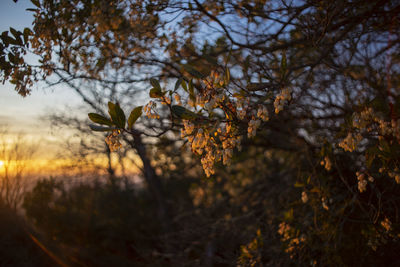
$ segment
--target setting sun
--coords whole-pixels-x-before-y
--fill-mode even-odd
[[[0,166],[1,168],[4,164],[4,161],[0,160]]]

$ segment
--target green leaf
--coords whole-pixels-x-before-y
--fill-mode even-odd
[[[371,168],[373,162],[376,156],[379,152],[378,148],[376,147],[372,147],[368,149],[366,155],[365,153],[366,161],[366,166],[369,168]]]
[[[230,80],[230,72],[229,68],[226,68],[224,80],[226,86],[229,82]]]
[[[386,101],[383,97],[379,96],[378,96],[374,98],[369,104],[372,108],[376,110],[380,110],[382,112],[386,113],[390,112],[390,108]]]
[[[112,121],[114,121],[114,118],[118,117],[116,115],[115,107],[116,105],[114,103],[110,102],[108,102],[108,112],[111,117]]]
[[[243,99],[245,97],[243,93],[235,93],[234,92],[233,97],[240,99]]]
[[[15,36],[13,37],[17,37],[15,38],[19,37],[20,34],[21,36],[21,33],[13,28],[11,26],[10,28],[10,32]]]
[[[4,37],[8,36],[8,31],[3,31],[1,34],[2,38],[6,38]]]
[[[139,106],[137,107],[132,110],[128,119],[128,128],[131,129],[133,125],[136,121],[142,114],[142,107],[144,106]]]
[[[40,1],[38,0],[31,0],[32,3],[39,8],[40,8]]]
[[[201,79],[203,79],[207,76],[193,68],[191,65],[186,64],[182,66],[184,67],[183,68],[190,74],[196,78]]]
[[[152,88],[149,93],[149,96],[152,98],[158,98],[162,97],[165,93],[164,91],[164,93],[160,90],[162,89],[156,88]]]
[[[40,8],[40,4],[39,0],[31,0],[32,4],[33,4],[38,7]]]
[[[285,212],[284,211],[284,216],[285,220],[291,221],[293,218],[293,213],[294,215],[293,208],[290,209]]]
[[[116,126],[120,127],[118,128],[123,128],[125,127],[126,119],[125,115],[123,111],[120,107],[118,103],[117,104],[111,103],[113,102],[108,102],[109,112],[112,122],[114,122]]]
[[[160,91],[161,91],[161,87],[158,81],[159,80],[157,80],[153,78],[152,79],[151,77],[150,82],[152,86]]]
[[[252,91],[259,91],[265,89],[270,86],[270,83],[249,83],[246,88],[247,90]]]
[[[192,78],[189,82],[189,88],[188,86],[190,97],[192,100],[193,101],[195,102],[196,98],[194,92],[193,81]]]
[[[22,40],[21,36],[17,36],[16,39],[17,44],[21,46],[25,45],[24,44],[23,40]]]
[[[187,83],[186,85],[185,79],[184,81],[183,79],[181,84],[183,89],[187,92],[188,92]]]
[[[25,43],[29,42],[28,41],[29,36],[32,35],[32,31],[28,28],[25,28],[23,32],[23,35]]]
[[[202,57],[210,63],[215,66],[218,66],[218,62],[216,58],[212,56],[205,54],[203,54]]]
[[[181,77],[176,81],[174,91],[176,91],[182,83],[183,82],[183,78]]]
[[[183,107],[178,105],[173,105],[171,108],[174,115],[178,116],[176,117],[181,117],[182,115],[183,114],[184,114],[186,110],[187,109]]]
[[[17,64],[17,60],[15,56],[12,52],[9,52],[8,54],[8,58],[11,63],[16,64]]]
[[[296,188],[300,187],[304,187],[305,185],[303,183],[297,182],[294,184],[294,187],[298,187]]]
[[[16,40],[8,35],[8,31],[6,31],[2,33],[1,37],[6,47],[10,44],[16,45],[17,44]]]
[[[379,144],[382,149],[383,152],[390,153],[391,149],[389,144],[386,140],[382,139],[383,140],[380,140]]]
[[[315,187],[313,187],[310,191],[310,192],[314,193],[318,193],[322,191],[318,188],[316,187]]]
[[[89,127],[92,129],[90,130],[103,132],[107,131],[111,131],[115,129],[116,128],[110,127],[106,127],[97,125],[89,124]]]
[[[124,128],[126,123],[126,117],[124,112],[120,107],[118,103],[116,106],[116,109],[119,123],[117,125],[121,127],[122,128]]]
[[[107,118],[99,114],[93,113],[89,113],[88,116],[90,120],[96,123],[104,125],[112,126],[113,124],[113,122]]]
[[[199,115],[183,107],[178,105],[171,106],[172,112],[176,117],[183,119],[192,120],[200,117],[199,116]]]

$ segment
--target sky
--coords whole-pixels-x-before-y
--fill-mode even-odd
[[[10,148],[16,141],[22,132],[23,136],[24,148],[35,147],[35,154],[28,160],[18,160],[21,162],[26,163],[30,173],[39,177],[43,177],[56,175],[58,170],[63,171],[59,166],[64,166],[69,164],[69,160],[58,155],[64,154],[66,136],[71,136],[71,132],[68,132],[68,128],[64,129],[54,129],[49,121],[44,120],[43,118],[52,114],[68,113],[75,107],[81,107],[85,105],[79,96],[65,86],[59,85],[50,88],[46,85],[40,84],[35,85],[32,89],[31,94],[25,97],[20,96],[14,89],[12,85],[6,82],[5,84],[0,84],[0,162],[2,163],[0,167],[0,176],[4,168],[4,161],[7,157],[1,154],[4,144]],[[34,8],[33,4],[28,0],[20,0],[16,3],[12,0],[0,0],[0,33],[7,30],[12,27],[18,30],[22,30],[26,27],[31,27],[33,19],[32,12],[26,11],[27,8]],[[125,166],[127,172],[137,173],[137,167],[128,162]],[[98,158],[98,164],[106,164],[105,158]],[[78,117],[83,116],[79,112]]]
[[[12,135],[22,132],[26,134],[28,138],[36,141],[40,141],[42,150],[47,152],[40,155],[49,154],[48,151],[55,152],[57,146],[56,143],[58,137],[52,133],[50,123],[43,120],[42,118],[52,112],[62,110],[67,106],[75,106],[81,103],[80,99],[71,91],[64,87],[59,86],[50,88],[42,85],[36,85],[32,90],[31,94],[26,97],[22,97],[15,91],[13,86],[7,82],[4,84],[0,84],[0,131],[5,130]],[[12,27],[18,30],[22,30],[26,27],[31,27],[33,19],[32,13],[25,9],[34,7],[29,0],[20,0],[16,3],[12,0],[0,0],[0,33]]]
[[[46,134],[49,130],[49,125],[46,125],[40,118],[52,111],[62,109],[67,105],[72,106],[80,103],[80,99],[71,91],[64,87],[54,87],[50,88],[46,86],[36,85],[29,96],[25,97],[20,96],[14,89],[12,85],[6,82],[5,84],[0,84],[0,128],[6,126],[13,131],[22,131],[34,135],[41,135]],[[7,30],[11,27],[20,30],[26,27],[31,27],[33,19],[32,13],[25,9],[34,7],[29,0],[20,0],[16,3],[12,0],[0,0],[0,32]]]

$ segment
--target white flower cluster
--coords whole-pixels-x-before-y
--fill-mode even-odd
[[[148,118],[153,119],[158,119],[161,117],[156,113],[155,109],[157,105],[156,106],[156,102],[152,101],[149,101],[143,108],[143,110]]]
[[[397,184],[400,184],[400,173],[399,168],[395,167],[394,171],[388,171],[388,173],[389,177],[394,178]]]
[[[290,239],[290,233],[291,229],[290,225],[289,225],[285,222],[283,222],[279,224],[278,234],[279,233],[282,237],[283,235],[283,240],[285,241],[289,239]]]
[[[355,135],[352,133],[348,133],[348,134],[345,139],[342,140],[338,145],[346,151],[347,151],[351,152],[355,150],[360,142],[361,142],[363,138],[362,138],[361,134],[357,133]]]
[[[257,113],[257,117],[264,121],[268,121],[269,119],[269,114],[267,109],[266,106],[262,105],[259,105],[258,108]]]
[[[246,116],[246,110],[244,109],[237,109],[237,116],[240,120],[244,120]]]
[[[321,166],[324,166],[327,171],[330,171],[332,166],[332,164],[328,156],[325,156],[323,160],[320,162]]]
[[[215,173],[214,164],[222,160],[224,165],[229,165],[232,157],[234,148],[240,148],[240,142],[241,138],[235,136],[230,125],[226,123],[224,128],[219,124],[216,131],[214,131],[194,125],[190,121],[184,120],[184,126],[181,132],[181,138],[187,137],[193,152],[201,156],[201,162],[207,177]],[[216,143],[216,139],[220,139],[220,142]],[[211,130],[214,127],[210,127]]]
[[[363,110],[363,111],[359,113],[355,113],[353,117],[353,127],[360,129],[366,128],[371,120],[373,119],[373,109],[370,107]]]
[[[204,105],[204,107],[207,111],[209,114],[216,106],[216,100],[214,99],[212,99]]]
[[[218,158],[220,158],[220,155],[216,154],[218,155],[213,154],[211,150],[209,152],[204,155],[201,159],[201,164],[202,162],[203,169],[207,177],[209,177],[215,173],[214,165],[214,161]]]
[[[289,253],[291,258],[293,258],[295,252],[300,244],[301,243],[306,241],[306,239],[304,235],[298,236],[298,232],[295,236],[293,229],[287,223],[283,222],[279,225],[278,233],[282,236],[282,241],[286,241],[288,242],[288,246],[285,250],[286,253]]]
[[[203,154],[203,150],[206,146],[209,140],[209,135],[204,133],[204,132],[203,128],[199,128],[192,141],[191,142],[191,146],[193,151],[200,155]]]
[[[175,101],[176,101],[178,105],[181,105],[181,96],[177,93],[174,94]]]
[[[240,95],[236,95],[235,97],[236,111],[236,115],[240,120],[244,120],[245,119],[247,114],[247,110],[249,107],[250,103],[250,99],[248,98],[246,98]]]
[[[172,101],[172,99],[170,97],[166,96],[162,96],[161,99],[161,101],[162,99],[161,104],[166,105],[170,105]]]
[[[111,152],[116,151],[121,148],[122,148],[122,144],[120,142],[119,138],[120,130],[113,130],[112,133],[105,138],[105,141],[109,147],[109,148]]]
[[[207,90],[213,90],[214,88],[221,87],[225,84],[224,83],[223,79],[221,79],[220,74],[213,70],[212,70],[210,74],[207,78],[203,80],[204,85],[205,83],[206,89]]]
[[[371,133],[372,132],[376,132],[380,137],[387,136],[391,136],[395,138],[400,143],[400,119],[397,120],[393,119],[390,121],[385,121],[382,117],[375,113],[371,107],[367,107],[363,111],[359,113],[355,113],[353,116],[353,127],[362,131]]]
[[[213,94],[208,94],[206,93],[211,93],[211,91],[205,91],[206,95],[198,95],[196,96],[196,100],[194,103],[193,101],[189,99],[189,103],[188,101],[189,106],[194,107],[194,108],[198,106],[205,109],[210,114],[212,110],[217,107],[226,99],[226,97],[223,93]]]
[[[193,138],[191,135],[195,128],[195,125],[191,123],[187,120],[183,120],[184,127],[181,130],[181,137],[183,138],[187,136],[188,136],[190,142],[192,142]],[[191,140],[190,138],[191,136]]]
[[[275,113],[277,114],[281,111],[282,111],[284,106],[287,102],[291,100],[291,91],[289,88],[285,88],[281,90],[281,91],[276,97],[274,103]]]
[[[262,121],[255,119],[254,117],[249,121],[248,126],[248,130],[247,132],[248,138],[251,138],[255,136],[256,135],[256,131],[259,126],[260,126],[261,122]]]
[[[345,139],[338,144],[346,151],[354,151],[363,138],[361,134],[373,136],[377,136],[380,141],[387,140],[391,140],[390,142],[400,142],[400,120],[385,121],[380,114],[375,112],[372,107],[368,107],[359,112],[354,113],[352,125],[354,129],[354,133],[350,132]],[[368,179],[371,183],[373,179],[370,175],[367,180],[364,174],[357,172],[358,186],[358,190],[363,193],[366,189],[367,181]],[[381,167],[378,172],[382,173],[387,172],[388,176],[395,179],[396,183],[400,183],[400,173],[396,166],[394,171],[390,170],[386,167]],[[386,148],[380,143],[378,147],[381,151],[385,151]]]
[[[391,228],[392,224],[390,220],[386,217],[382,222],[381,220],[381,225],[387,232],[391,230]]]
[[[367,181],[365,178],[365,175],[362,173],[361,175],[358,171],[356,174],[358,182],[358,189],[361,193],[365,191],[366,191]]]
[[[301,199],[303,203],[307,203],[308,201],[308,196],[306,192],[304,190],[302,193]]]
[[[324,197],[321,198],[322,206],[325,210],[329,210],[328,202],[326,198]]]
[[[391,122],[392,131],[392,135],[396,138],[399,143],[400,141],[400,119],[396,120],[392,119]]]
[[[177,92],[173,92],[170,98],[161,98],[157,100],[169,105],[172,104],[173,99],[179,106],[185,101],[186,106],[195,110],[202,114],[203,118],[209,115],[209,122],[207,126],[195,118],[190,121],[184,119],[181,134],[181,138],[187,138],[193,152],[201,156],[201,160],[203,168],[207,176],[214,174],[214,163],[221,161],[225,165],[230,164],[234,149],[240,147],[242,137],[236,124],[238,119],[247,123],[247,134],[248,138],[254,137],[262,122],[269,121],[269,113],[266,105],[262,103],[257,105],[256,108],[251,103],[251,98],[241,92],[231,94],[227,88],[228,74],[224,77],[212,70],[211,73],[207,78],[201,81],[206,86],[196,93],[192,90],[192,86],[189,82],[189,88],[184,87],[185,91],[189,94],[188,100],[182,101],[181,97]],[[274,104],[276,113],[283,109],[283,107],[291,98],[291,90],[287,88],[281,91],[276,98]],[[150,118],[161,118],[156,112],[156,104],[153,100],[143,107],[144,113]],[[221,122],[222,118],[216,118],[216,114],[220,115],[221,110],[227,119]],[[215,113],[212,111],[219,109]]]
[[[358,189],[360,192],[361,193],[365,191],[366,191],[366,187],[368,183],[368,181],[372,183],[373,181],[374,183],[374,178],[372,176],[368,176],[368,180],[366,177],[365,173],[357,172],[356,173],[356,174],[358,182]]]
[[[226,148],[228,149],[224,149],[223,152],[222,157],[223,155],[223,164],[225,165],[229,165],[231,163],[231,159],[233,154],[233,149],[231,148]]]

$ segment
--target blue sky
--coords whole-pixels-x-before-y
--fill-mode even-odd
[[[22,131],[31,135],[36,135],[43,136],[49,134],[50,129],[50,125],[46,124],[40,120],[40,117],[52,111],[61,109],[66,105],[74,105],[80,102],[78,97],[65,88],[58,87],[52,88],[47,88],[44,86],[38,85],[34,87],[30,96],[24,97],[19,96],[10,83],[0,84],[0,128],[6,127],[11,131]],[[30,27],[33,19],[32,13],[25,9],[34,7],[29,0],[20,0],[16,3],[12,0],[0,0],[0,33],[12,27],[20,30],[26,27]]]

